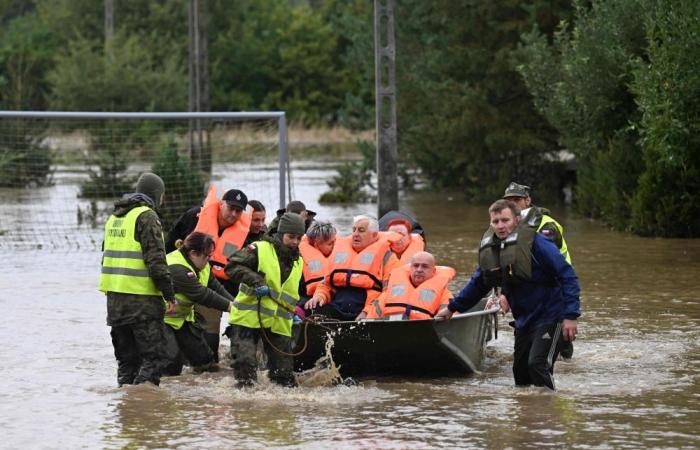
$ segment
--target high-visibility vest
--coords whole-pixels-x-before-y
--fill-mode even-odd
[[[131,209],[125,216],[119,217],[114,215],[110,216],[105,225],[105,234],[101,273],[99,284],[99,290],[103,292],[112,292],[143,295],[151,295],[162,296],[161,292],[150,277],[143,256],[143,250],[140,242],[135,239],[135,233],[136,221],[140,214],[153,210],[146,206],[141,206]]]
[[[265,274],[265,281],[270,290],[270,296],[264,296],[258,300],[254,294],[253,287],[241,283],[238,294],[232,305],[229,317],[229,323],[250,328],[260,328],[262,323],[262,328],[270,328],[272,332],[285,336],[291,336],[292,323],[296,304],[299,299],[298,291],[303,269],[303,258],[299,257],[295,262],[287,279],[281,284],[281,272],[277,255],[272,243],[265,241],[259,241],[254,244],[258,250],[258,271]]]
[[[571,264],[571,258],[564,236],[564,229],[562,225],[557,222],[554,218],[548,215],[549,210],[541,207],[533,206],[523,219],[527,224],[529,226],[539,232],[542,230],[547,223],[553,223],[558,230],[561,237],[561,245],[559,248],[560,252],[568,263]]]
[[[228,280],[229,277],[225,274],[224,269],[230,256],[242,247],[249,232],[252,215],[251,211],[244,211],[236,222],[232,225],[226,228],[219,237],[218,217],[221,204],[217,196],[215,186],[211,186],[202,208],[199,214],[199,219],[194,231],[206,233],[214,239],[215,243],[215,247],[210,260],[212,271],[217,278],[223,280]]]
[[[381,238],[358,253],[352,247],[352,237],[337,238],[331,258],[329,273],[326,277],[325,283],[332,288],[354,287],[381,292],[383,288],[383,268],[386,261],[392,254],[390,250],[390,241]]]
[[[304,280],[306,284],[306,294],[312,296],[320,282],[322,282],[330,263],[330,255],[327,257],[320,251],[308,242],[308,237],[304,235],[299,245],[299,251],[303,258],[304,262],[303,270]]]
[[[165,315],[164,321],[174,329],[180,329],[185,321],[192,323],[196,322],[195,321],[194,302],[184,295],[176,292],[175,297],[179,300],[175,310],[172,314]],[[166,256],[168,265],[181,265],[187,267],[193,274],[198,272],[185,257],[179,249],[175,250]],[[199,273],[198,280],[201,285],[207,287],[211,270],[208,263]]]
[[[445,266],[436,266],[436,274],[415,288],[410,279],[411,269],[410,265],[402,265],[391,272],[387,288],[380,302],[375,302],[375,306],[368,317],[372,318],[398,315],[411,320],[432,318],[440,308],[443,295],[449,283],[454,277],[456,273],[453,268]]]
[[[547,223],[552,223],[556,226],[559,231],[562,241],[560,249],[559,247],[560,252],[564,257],[569,264],[571,264],[571,259],[566,242],[563,235],[564,230],[562,226],[554,219],[550,216],[546,215],[543,215],[540,224],[537,229],[538,233]]]

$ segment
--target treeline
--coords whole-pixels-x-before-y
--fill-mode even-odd
[[[617,228],[633,230],[637,234],[682,237],[700,236],[700,119],[700,2],[692,0],[602,0],[593,2],[575,1],[576,15],[573,23],[562,23],[553,40],[536,30],[524,36],[524,43],[517,53],[519,72],[523,74],[538,109],[557,130],[560,145],[576,154],[578,181],[575,198],[578,209],[589,216],[601,218]]]
[[[105,37],[105,2],[93,0],[0,0],[0,108],[13,110],[180,111],[187,109],[188,8],[190,1],[113,0],[113,33],[108,49]],[[294,122],[309,125],[342,123],[348,126],[369,127],[373,116],[366,105],[372,105],[371,88],[359,90],[365,98],[358,98],[357,93],[373,63],[371,2],[338,0],[311,2],[291,2],[275,0],[206,0],[206,16],[199,19],[208,23],[208,36],[211,110],[220,111],[255,110],[286,110]]]
[[[485,201],[498,197],[510,179],[532,185],[537,203],[561,201],[563,188],[573,184],[575,208],[614,227],[646,235],[700,236],[700,188],[700,76],[699,3],[695,0],[432,0],[396,0],[399,149],[402,167],[417,166],[435,187],[460,187],[470,200]],[[188,1],[114,1],[114,35],[107,47],[105,40],[104,2],[92,0],[0,0],[0,108],[21,110],[178,111],[187,108]],[[373,1],[367,0],[207,0],[211,110],[221,111],[250,110],[286,110],[292,121],[308,126],[338,125],[362,129],[374,127]],[[561,156],[575,155],[575,174]]]

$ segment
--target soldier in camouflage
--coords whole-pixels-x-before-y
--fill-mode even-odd
[[[115,203],[114,211],[107,223],[103,248],[102,273],[100,279],[100,290],[107,294],[107,325],[111,327],[111,336],[118,365],[117,379],[119,386],[126,384],[140,384],[148,382],[158,385],[164,363],[164,337],[163,333],[165,308],[164,298],[168,303],[168,310],[173,310],[176,303],[175,296],[167,263],[162,228],[156,209],[162,205],[164,194],[164,183],[156,174],[143,173],[137,182],[136,193],[126,194]]]
[[[293,373],[293,359],[290,355],[293,345],[291,329],[295,306],[300,296],[299,291],[304,289],[302,271],[303,261],[297,248],[305,229],[304,218],[294,213],[286,213],[281,216],[276,235],[267,236],[230,256],[225,271],[232,281],[242,286],[232,306],[226,333],[231,340],[231,364],[239,387],[251,386],[256,380],[257,361],[256,356],[257,345],[264,332],[263,343],[269,362],[269,377],[273,382],[289,387],[296,385]]]

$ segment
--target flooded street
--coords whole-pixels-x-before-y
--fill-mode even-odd
[[[105,298],[97,289],[101,253],[91,245],[102,233],[85,228],[78,248],[46,245],[43,250],[13,248],[3,244],[7,268],[0,273],[0,305],[6,316],[0,329],[0,410],[1,448],[536,448],[700,448],[700,240],[646,239],[615,232],[559,209],[552,213],[562,223],[582,289],[582,315],[573,360],[556,364],[557,392],[514,388],[510,367],[513,339],[505,319],[501,319],[498,340],[489,342],[482,371],[470,377],[431,379],[385,378],[361,380],[361,386],[283,389],[261,380],[261,387],[251,391],[236,390],[229,366],[215,374],[194,375],[188,368],[181,377],[164,378],[160,388],[141,386],[116,388],[116,365],[106,320]],[[415,214],[426,231],[428,249],[438,256],[438,263],[455,267],[459,273],[452,290],[460,288],[476,266],[476,247],[488,221],[485,206],[468,205],[458,193],[417,193],[404,195],[402,206]],[[40,233],[68,233],[75,227],[77,182],[73,173],[57,174],[56,186],[29,191],[0,190],[0,228],[7,229],[26,223],[43,223]],[[375,205],[320,206],[317,201],[332,170],[309,162],[296,166],[293,175],[295,197],[347,234],[354,214],[376,212]],[[252,169],[228,168],[216,185],[226,188],[237,187],[268,206],[268,223],[276,210],[276,165]],[[227,354],[228,339],[222,338],[222,355]]]

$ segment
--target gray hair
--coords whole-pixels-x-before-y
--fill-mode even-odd
[[[316,242],[324,242],[328,241],[332,238],[337,234],[337,230],[330,222],[324,221],[314,221],[311,225],[306,232],[309,242],[312,246]]]
[[[369,215],[361,214],[362,215],[354,216],[353,219],[353,225],[360,221],[368,220],[368,230],[374,232],[378,232],[379,230],[379,225],[377,219]]]

